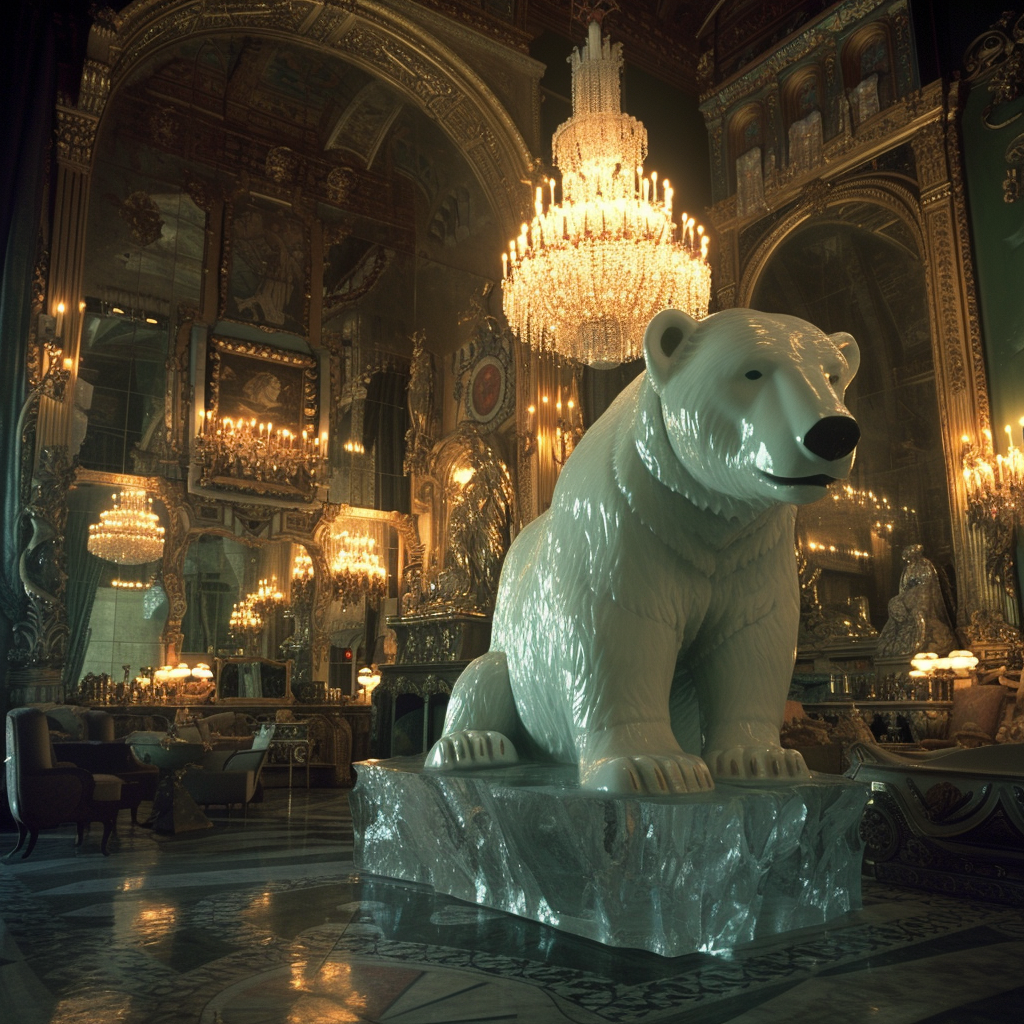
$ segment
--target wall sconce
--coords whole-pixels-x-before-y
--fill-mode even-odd
[[[961,460],[967,500],[967,517],[970,525],[982,533],[990,549],[990,576],[1011,591],[1013,587],[1013,537],[1019,523],[1024,495],[1024,451],[1014,444],[1011,426],[1004,427],[1007,436],[1008,446],[1006,456],[995,453],[991,430],[983,430],[981,443],[977,444],[964,434],[962,438]],[[1018,422],[1024,428],[1024,416]]]
[[[527,409],[527,430],[518,437],[522,453],[526,458],[546,448],[556,466],[561,468],[585,432],[576,401],[570,397],[563,403],[560,390],[554,404],[545,393],[541,396],[539,406],[530,404]]]

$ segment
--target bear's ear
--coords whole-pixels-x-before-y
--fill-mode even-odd
[[[697,329],[699,325],[697,321],[684,312],[673,309],[666,309],[655,315],[645,331],[643,342],[645,362],[656,391],[659,395],[671,376],[675,366],[687,347],[686,343]]]
[[[837,332],[828,336],[844,356],[849,367],[849,378],[852,379],[858,371],[860,363],[860,351],[857,343],[853,336],[845,332]]]

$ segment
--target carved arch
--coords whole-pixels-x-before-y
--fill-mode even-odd
[[[749,305],[758,281],[772,255],[788,236],[806,221],[830,208],[857,202],[867,202],[880,206],[899,218],[912,235],[920,258],[925,259],[925,240],[919,205],[914,191],[905,184],[891,178],[875,177],[829,185],[823,196],[819,189],[809,188],[788,214],[777,222],[769,233],[753,251],[742,269],[735,305],[743,307]]]
[[[202,0],[170,5],[163,0],[143,0],[105,21],[99,20],[90,34],[88,72],[79,106],[101,122],[110,99],[131,80],[133,70],[187,38],[242,33],[305,45],[317,52],[339,58],[384,81],[440,127],[471,166],[506,235],[514,234],[529,206],[532,156],[512,117],[491,90],[463,59],[423,26],[399,13],[387,0],[295,0],[289,3],[255,5],[237,0],[210,5]]]

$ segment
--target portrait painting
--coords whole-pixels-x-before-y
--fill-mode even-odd
[[[296,334],[305,334],[308,317],[307,306],[310,248],[307,226],[290,206],[256,196],[243,196],[230,205],[224,281],[222,295],[224,316],[228,319],[269,327]]]
[[[256,420],[259,424],[272,423],[274,430],[285,429],[300,437],[304,429],[315,437],[319,426],[318,363],[312,355],[236,340],[214,338],[208,350],[207,385],[207,413],[238,420]]]

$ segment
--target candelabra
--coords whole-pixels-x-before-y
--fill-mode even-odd
[[[519,437],[523,454],[528,457],[535,452],[549,451],[552,460],[558,468],[562,466],[584,434],[583,424],[574,398],[569,398],[563,403],[560,391],[553,404],[546,393],[541,396],[539,406],[532,404],[527,407],[527,431]]]
[[[989,430],[983,431],[981,444],[976,444],[966,435],[962,437],[962,468],[967,498],[967,515],[969,523],[984,536],[987,546],[987,569],[991,580],[1002,583],[1009,593],[1013,591],[1014,537],[1024,506],[1024,451],[1014,443],[1011,428],[1006,426],[1008,446],[1006,456],[995,453],[992,434]],[[1019,422],[1024,427],[1024,417]]]
[[[202,484],[207,485],[223,480],[243,481],[272,488],[281,487],[297,490],[304,494],[311,494],[321,478],[325,476],[328,437],[303,430],[298,434],[286,428],[275,428],[273,422],[260,422],[256,419],[223,417],[200,410],[200,425],[193,445],[193,460],[200,469]]]

